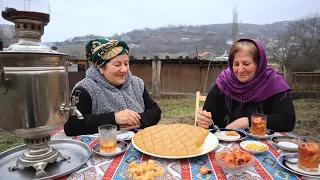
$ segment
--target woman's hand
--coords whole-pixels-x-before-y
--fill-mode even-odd
[[[211,112],[203,111],[201,111],[198,116],[197,119],[197,125],[200,127],[204,127],[202,128],[208,129],[210,125],[211,126],[213,124]]]
[[[227,124],[226,129],[241,129],[248,128],[249,126],[249,119],[247,117],[243,117],[241,118],[240,118],[234,121],[228,125]]]
[[[140,125],[140,120],[141,118],[139,114],[131,110],[127,109],[120,111],[116,113],[115,114],[115,118],[116,124],[120,125],[124,125],[133,126]]]
[[[140,125],[131,126],[127,125],[120,125],[119,128],[120,126],[120,131],[128,131],[134,129],[139,129],[140,127]]]

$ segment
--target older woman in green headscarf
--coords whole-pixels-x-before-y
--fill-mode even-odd
[[[73,92],[77,89],[81,91],[77,108],[84,115],[84,120],[78,120],[76,116],[71,116],[64,126],[66,135],[73,136],[87,134],[93,134],[98,132],[98,127],[105,124],[113,124],[118,126],[118,128],[132,129],[137,128],[143,128],[157,124],[161,116],[161,111],[156,102],[153,101],[145,88],[143,80],[131,74],[129,70],[129,46],[123,41],[100,39],[96,39],[90,41],[86,46],[86,51],[87,57],[94,65],[87,70],[86,77],[75,85]]]

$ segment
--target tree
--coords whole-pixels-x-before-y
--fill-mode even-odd
[[[238,11],[236,6],[233,7],[233,10],[232,23],[233,21],[232,26],[232,39],[234,43],[238,38]]]
[[[298,45],[299,43],[300,47],[300,55],[304,57],[309,61],[314,61],[320,49],[320,16],[317,14],[313,14],[315,15],[308,16],[299,20],[289,24],[289,32],[290,36],[294,38],[298,44],[292,44],[292,46]]]
[[[313,70],[317,68],[316,63],[320,64],[319,60],[320,54],[320,17],[316,14],[288,23],[288,27],[286,32],[280,31],[276,33],[276,37],[272,44],[272,51],[277,55],[280,66],[280,71],[283,67],[286,81],[290,86],[292,83],[292,68],[294,67],[298,70],[302,70],[304,71],[309,70]]]
[[[273,39],[269,44],[270,48],[269,50],[275,55],[279,65],[279,69],[280,73],[284,73],[285,78],[286,82],[290,85],[292,84],[292,65],[296,62],[297,58],[297,53],[296,38],[290,35],[289,31],[288,30],[282,31],[284,30],[281,30],[274,34],[275,35]]]
[[[293,68],[305,71],[311,71],[315,70],[320,67],[320,17],[318,14],[314,14],[300,19],[289,24],[288,31],[289,36],[295,41],[289,45],[295,47],[296,53],[294,57],[297,61],[293,64]]]
[[[4,50],[3,49],[3,31],[1,27],[0,29],[0,51]]]
[[[15,31],[15,27],[12,25],[0,25],[0,27],[1,33],[0,31],[1,40],[3,43],[3,48],[7,48],[10,45],[17,42],[18,40],[18,39],[17,35]]]

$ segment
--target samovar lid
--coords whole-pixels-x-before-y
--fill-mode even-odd
[[[20,10],[10,7],[4,7],[1,14],[3,18],[14,23],[16,32],[18,37],[18,42],[9,46],[6,51],[0,51],[0,63],[4,66],[34,66],[36,61],[40,66],[56,66],[63,58],[65,62],[66,54],[60,53],[41,43],[41,37],[44,33],[44,27],[49,23],[50,19],[50,15],[49,13]],[[38,62],[45,61],[45,63],[40,63]],[[47,59],[53,58],[51,61]]]
[[[18,38],[18,43],[13,44],[8,47],[8,51],[13,51],[18,52],[16,51],[33,52],[52,52],[50,48],[42,44],[41,43],[41,37],[44,32],[44,27],[49,23],[50,19],[50,15],[45,13],[38,12],[34,12],[19,10],[9,7],[5,7],[1,14],[3,18],[14,23],[15,23],[15,30],[17,34]]]

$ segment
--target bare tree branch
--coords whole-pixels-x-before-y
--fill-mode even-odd
[[[232,30],[232,39],[234,43],[238,38],[238,11],[236,6],[234,6],[233,11],[233,16],[232,23],[233,21]]]
[[[317,14],[313,14],[315,15],[308,16],[297,21],[291,23],[289,28],[289,32],[293,37],[297,39],[297,43],[301,45],[302,49],[300,49],[300,54],[302,54],[306,59],[310,61],[314,60],[317,53],[319,52],[320,48],[320,16]]]

